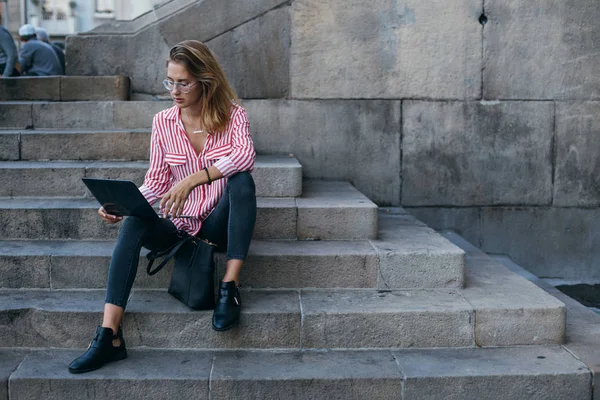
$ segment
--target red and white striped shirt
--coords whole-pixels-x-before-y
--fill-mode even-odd
[[[150,166],[140,190],[150,204],[154,204],[174,185],[188,176],[213,165],[218,169],[225,178],[242,171],[252,171],[256,156],[255,150],[249,131],[249,124],[245,109],[234,103],[231,109],[231,120],[223,132],[208,135],[206,142],[201,153],[197,155],[185,132],[179,107],[175,106],[157,113],[153,118],[150,160]],[[226,185],[226,179],[219,179],[208,185],[201,185],[193,189],[185,203],[182,215],[194,216],[198,218],[174,218],[173,222],[178,227],[195,236],[200,230],[203,222],[214,209],[224,192]]]

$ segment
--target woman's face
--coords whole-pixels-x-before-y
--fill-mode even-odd
[[[185,66],[176,62],[170,61],[167,67],[167,80],[176,83],[170,91],[170,94],[177,106],[181,109],[194,106],[200,103],[201,93],[199,84],[192,74],[191,75]],[[184,93],[185,87],[182,90],[182,85],[178,85],[177,83],[185,85],[190,85],[191,87],[188,93]]]

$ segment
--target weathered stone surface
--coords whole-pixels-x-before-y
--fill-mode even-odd
[[[17,160],[20,158],[20,136],[19,132],[0,132],[0,161]]]
[[[378,261],[375,252],[370,244],[365,241],[253,241],[240,278],[245,287],[270,288],[293,288],[304,287],[327,288],[337,287],[362,288],[376,288]],[[224,261],[219,266],[219,277],[225,273]]]
[[[600,206],[600,145],[600,102],[572,103],[559,102],[556,106],[556,167],[554,189],[554,206],[581,207]],[[600,80],[599,82],[599,95],[600,93]]]
[[[481,84],[481,58],[482,28],[478,21],[482,11],[482,1],[470,0],[455,0],[437,3],[408,0],[399,2],[394,0],[362,1],[324,0],[302,0],[292,2],[292,45],[290,65],[293,98],[421,98],[472,99],[479,96]]]
[[[83,351],[66,351],[50,350],[30,353],[10,378],[10,399],[31,400],[42,399],[55,400],[68,398],[77,399],[84,395],[86,399],[98,400],[107,398],[140,400],[149,398],[158,399],[191,398],[209,400],[209,379],[213,357],[213,353],[197,351],[191,352],[138,349],[128,351],[128,358],[117,363],[105,365],[101,370],[79,375],[70,374],[66,367],[73,359],[80,355]]]
[[[288,96],[290,83],[289,64],[290,42],[290,18],[289,13],[290,7],[282,7],[269,12],[205,43],[217,56],[238,96],[245,98],[279,98]]]
[[[284,3],[284,0],[253,0],[233,5],[229,2],[217,0],[195,2],[166,17],[158,20],[159,16],[151,14],[143,20],[134,21],[131,27],[125,27],[126,31],[136,33],[124,35],[118,33],[83,35],[75,35],[67,37],[67,75],[124,75],[132,78],[132,92],[151,93],[165,93],[161,82],[166,74],[164,62],[168,57],[170,47],[183,40],[192,38],[207,42],[247,22]],[[274,55],[270,42],[279,41],[279,37],[265,36],[255,39],[265,43],[262,46]],[[282,72],[276,70],[275,66],[267,64],[272,71],[283,76],[287,75],[287,70]],[[232,71],[242,71],[243,65],[228,68]],[[265,95],[264,88],[257,87],[260,91],[255,96]],[[267,34],[270,30],[260,32]],[[238,60],[245,63],[247,59]],[[251,78],[245,78],[246,83]]]
[[[116,238],[121,223],[110,225],[105,223],[98,217],[97,210],[99,206],[97,200],[85,199],[27,199],[23,198],[5,199],[0,199],[0,219],[5,222],[0,225],[0,237],[4,239],[42,239],[46,240],[61,239],[97,239],[104,240]],[[296,239],[296,207],[293,199],[277,198],[258,198],[257,220],[253,238],[258,239]],[[331,220],[324,220],[323,225],[331,224]]]
[[[377,240],[370,241],[378,254],[379,262],[379,273],[377,285],[378,289],[401,288],[463,288],[464,278],[465,259],[464,252],[431,229],[425,226],[410,215],[404,214],[390,214],[380,213],[379,218],[379,230]]]
[[[298,348],[300,337],[300,311],[298,293],[293,291],[243,291],[242,296],[244,303],[239,327],[223,333],[214,331],[211,326],[212,311],[192,311],[165,291],[151,291],[135,290],[128,305],[123,327],[128,347],[142,346],[166,348]],[[0,320],[7,322],[0,325],[0,337],[6,347],[33,347],[84,348],[88,343],[101,316],[106,290],[71,291],[12,291],[0,291]]]
[[[93,131],[69,131],[61,130],[43,131],[37,130],[21,132],[21,160],[28,160],[145,160],[149,159],[150,129],[140,130],[121,130]],[[1,141],[3,135],[0,135]]]
[[[2,102],[0,105],[0,123],[0,128],[5,129],[9,128],[18,129],[25,129],[33,127],[32,110],[32,103]]]
[[[100,128],[113,128],[113,106],[111,102],[56,102],[54,103],[33,103],[32,107],[33,121],[33,126],[37,129],[41,128],[62,129],[83,128],[81,129]]]
[[[28,350],[20,350],[0,349],[0,400],[9,400],[8,385],[8,381],[11,374],[13,373],[28,354]]]
[[[482,240],[482,222],[480,216],[480,209],[475,207],[471,208],[459,207],[461,208],[433,207],[406,207],[406,211],[413,215],[433,229],[438,231],[443,230],[453,230],[468,241],[479,246]]]
[[[320,399],[346,399],[351,400],[374,399],[401,399],[402,387],[401,374],[389,352],[378,351],[358,352],[341,351],[315,352],[285,352],[220,352],[216,355],[211,380],[211,399],[218,399]],[[347,369],[340,366],[352,366]]]
[[[482,248],[486,252],[509,255],[515,261],[541,278],[555,278],[596,281],[600,280],[600,247],[594,238],[600,237],[600,209],[564,208],[485,208],[482,213],[484,238]]]
[[[159,112],[173,106],[173,101],[128,101],[126,102],[114,102],[114,126],[121,129],[128,129],[151,128],[154,115]]]
[[[467,277],[466,288],[460,292],[475,309],[475,338],[477,346],[505,346],[525,344],[559,344],[564,342],[566,325],[566,312],[564,304],[546,293],[524,278],[512,272],[458,236],[450,233],[443,235],[467,252]]]
[[[302,165],[304,177],[315,179],[325,179],[348,180],[361,192],[378,204],[399,204],[400,194],[400,101],[343,101],[339,100],[323,101],[248,100],[244,102],[250,119],[254,142],[258,152],[269,153],[293,153]]]
[[[196,40],[207,41],[248,22],[270,10],[285,4],[286,0],[252,0],[241,3],[218,0],[205,0],[194,4],[173,14],[168,18],[159,21],[158,26],[161,35],[169,46],[173,46],[180,41],[189,39],[191,33]]]
[[[60,101],[60,82],[61,78],[57,75],[52,77],[22,77],[10,79],[0,79],[0,101]]]
[[[589,372],[583,364],[561,347],[529,347],[484,349],[397,350],[393,352],[399,366],[405,377],[403,388],[403,399],[462,400],[538,399],[577,400],[591,399],[591,381]]]
[[[375,239],[377,235],[377,206],[348,183],[340,182],[306,181],[303,186],[303,196],[296,199],[298,210],[298,239],[316,239],[321,240],[342,239],[346,240]]]
[[[259,197],[263,196],[278,197],[299,197],[302,193],[302,166],[294,157],[284,156],[265,155],[257,157],[254,170],[252,173],[256,187],[256,195]]]
[[[0,245],[1,250],[3,255],[0,258],[0,270],[3,272],[0,275],[0,288],[12,288],[16,289],[23,288],[50,288],[50,275],[51,265],[49,256],[23,256],[22,254],[11,256],[9,252],[20,245],[16,243],[12,243],[8,246]],[[8,250],[7,247],[14,247]]]
[[[454,290],[421,290],[391,291],[380,292],[376,291],[330,290],[326,292],[301,290],[301,298],[303,314],[302,345],[306,347],[322,348],[401,347],[459,347],[474,346],[472,318],[472,307]]]
[[[130,90],[130,82],[129,77],[123,76],[65,76],[60,78],[60,101],[97,101],[120,100],[129,100]]]
[[[131,88],[132,92],[155,93],[165,93],[162,84],[166,71],[164,62],[168,59],[169,46],[165,41],[156,27],[150,26],[139,31],[133,35],[110,34],[106,35],[69,35],[66,40],[66,45],[69,50],[66,54],[66,69],[67,75],[81,75],[85,76],[94,75],[122,75],[131,77]],[[188,33],[186,39],[195,35]]]
[[[485,49],[483,70],[484,98],[494,99],[600,99],[600,55],[597,44],[600,40],[600,27],[597,23],[600,13],[600,3],[594,0],[586,0],[516,1],[506,2],[486,2],[484,11],[489,18],[484,30]]]
[[[297,208],[293,199],[279,198],[257,198],[257,217],[253,239],[297,239]]]
[[[535,102],[482,103],[478,102],[434,102],[406,101],[403,108],[402,204],[407,206],[448,205],[468,206],[477,205],[521,204],[550,205],[552,194],[552,153],[553,107],[551,103]]]

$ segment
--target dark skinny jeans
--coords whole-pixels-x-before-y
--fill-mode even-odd
[[[252,176],[247,172],[240,172],[228,178],[225,192],[213,211],[203,223],[200,231],[197,236],[217,244],[217,251],[226,251],[228,259],[245,260],[247,255],[256,219],[256,207],[255,186]],[[150,220],[134,217],[127,217],[120,230],[109,268],[106,302],[120,307],[125,308],[138,268],[140,252],[142,247],[152,250],[162,251],[170,247],[180,239],[177,234],[178,230],[171,220],[167,219]]]

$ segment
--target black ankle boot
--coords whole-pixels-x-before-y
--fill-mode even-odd
[[[216,307],[213,314],[212,325],[214,330],[219,331],[225,331],[230,329],[237,325],[239,321],[241,308],[241,299],[239,290],[234,281],[229,282],[221,282]]]
[[[71,363],[68,368],[70,373],[80,373],[89,372],[98,369],[108,362],[126,359],[127,353],[123,337],[121,327],[115,336],[112,329],[98,326],[95,336],[86,352]],[[113,346],[113,340],[120,339],[120,346]]]

